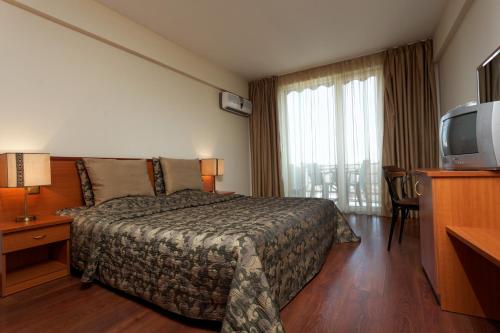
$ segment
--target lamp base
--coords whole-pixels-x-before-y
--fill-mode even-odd
[[[24,222],[24,223],[36,220],[36,216],[32,215],[28,215],[26,216],[20,216],[16,217],[16,222]]]

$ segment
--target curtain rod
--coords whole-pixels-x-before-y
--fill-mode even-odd
[[[120,44],[83,29],[72,24],[50,15],[27,5],[18,2],[14,0],[0,0],[23,10],[71,30],[108,45],[109,46],[113,47],[152,63],[179,74],[215,89],[223,91],[227,91],[227,90],[209,82],[194,76],[188,73],[173,67],[151,57]]]

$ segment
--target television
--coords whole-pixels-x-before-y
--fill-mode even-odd
[[[443,168],[450,170],[480,170],[485,169],[500,170],[500,101],[496,101],[477,105],[461,106],[450,111],[441,117],[440,126],[440,151]]]

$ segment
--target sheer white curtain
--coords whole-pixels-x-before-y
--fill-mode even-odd
[[[342,211],[370,214],[380,214],[381,204],[381,172],[383,125],[383,81],[382,58],[377,55],[283,76],[279,79],[278,92],[278,105],[283,183],[285,196],[316,197],[332,199]]]

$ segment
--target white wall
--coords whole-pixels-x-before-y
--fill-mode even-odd
[[[458,15],[458,24],[448,43],[438,60],[440,88],[441,112],[445,113],[452,108],[472,100],[477,100],[477,92],[476,69],[500,44],[500,0],[473,0],[463,16]],[[435,35],[440,40],[444,40],[438,28]],[[446,13],[442,16],[445,20],[451,15]],[[457,10],[452,5],[451,10]],[[450,11],[450,6],[446,9]]]
[[[434,59],[438,60],[446,48],[468,10],[473,0],[452,0],[447,2],[446,8],[442,14],[440,20],[433,37],[434,53]]]
[[[250,188],[248,119],[221,111],[218,106],[218,90],[61,26],[4,2],[0,1],[0,129],[0,151],[44,151],[56,156],[93,156],[150,157],[159,155],[184,158],[220,157],[225,159],[225,174],[219,182],[218,188],[249,194]],[[247,82],[151,32],[92,1],[73,0],[69,1],[27,0],[23,2],[53,16],[152,57],[180,70],[225,89],[247,96]]]

